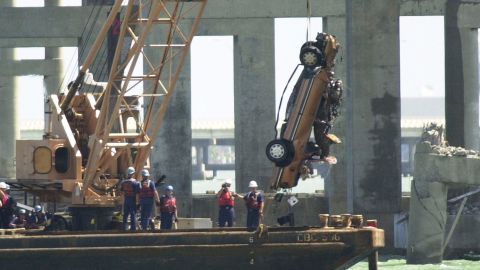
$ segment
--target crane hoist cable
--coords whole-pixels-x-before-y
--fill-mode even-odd
[[[95,2],[90,11],[89,16],[82,30],[80,37],[81,45],[77,47],[78,55],[77,59],[81,59],[86,51],[86,47],[81,44],[89,44],[88,43],[92,36],[93,30],[99,18],[101,10],[102,10],[101,6],[99,2]],[[76,70],[77,68],[75,64],[77,62],[75,59],[75,54],[72,54],[65,73],[62,79],[61,83],[57,88],[57,94],[61,93],[61,88],[67,80],[71,82],[76,75],[76,72],[72,72],[69,70],[74,69]],[[95,9],[97,9],[96,13],[93,19],[92,19]],[[90,27],[88,28],[89,23]],[[88,31],[86,35],[87,29]],[[111,6],[110,9],[111,11]]]
[[[306,42],[310,41],[309,40],[309,35],[311,24],[311,14],[312,16],[311,7],[311,0],[306,0],[307,18],[306,36]]]
[[[62,89],[61,88],[65,83],[65,82],[67,79],[67,75],[70,71],[70,70],[76,61],[74,61],[75,55],[76,54],[72,54],[65,73],[60,84],[60,85],[57,86],[57,94],[59,94]],[[97,3],[94,5],[92,5],[89,16],[82,30],[81,36],[80,40],[83,40],[84,35],[88,25],[90,21],[95,8],[97,4]],[[70,73],[68,80],[72,81],[72,76]],[[78,46],[77,49],[78,51]]]
[[[100,6],[99,6],[95,19],[95,20],[91,25],[88,35],[86,40],[88,41],[83,44],[88,44],[88,43],[92,37],[92,34],[95,27],[96,23],[99,18],[100,12],[102,10]],[[91,73],[93,74],[97,74],[97,72],[100,67],[99,61],[102,61],[104,54],[104,53],[106,49],[104,45],[101,50],[103,50],[100,58],[96,57],[98,58],[95,59],[97,64],[92,66],[94,66],[96,70]],[[80,53],[79,59],[82,59],[83,56],[86,51],[87,47],[83,45],[81,55]],[[88,93],[92,89],[94,89],[94,87],[90,85],[89,84],[87,89],[82,91]],[[106,13],[108,14],[112,11],[112,6],[110,6],[110,10]],[[104,61],[103,64],[107,64]],[[102,77],[97,77],[100,78]]]

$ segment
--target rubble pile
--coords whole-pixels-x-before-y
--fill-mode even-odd
[[[445,134],[443,125],[439,125],[435,123],[428,123],[423,127],[423,131],[421,137],[421,141],[425,144],[430,145],[431,152],[435,154],[447,156],[473,157],[480,157],[480,153],[478,151],[466,149],[462,147],[449,146],[447,141],[445,139],[444,134]]]
[[[450,156],[478,157],[480,156],[479,152],[473,150],[469,150],[461,147],[445,146],[433,145],[431,149],[432,153],[441,155]]]

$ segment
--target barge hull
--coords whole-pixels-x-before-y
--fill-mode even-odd
[[[286,230],[270,229],[264,232],[250,232],[243,230],[227,230],[154,232],[150,233],[116,233],[100,234],[96,233],[13,236],[0,238],[0,258],[3,267],[30,267],[34,264],[36,269],[125,269],[135,267],[142,269],[161,269],[166,266],[169,270],[194,268],[199,269],[251,269],[261,267],[268,269],[344,269],[373,254],[383,246],[383,230],[375,229],[343,229],[345,230],[310,228],[293,228]]]

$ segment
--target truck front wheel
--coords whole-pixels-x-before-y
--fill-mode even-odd
[[[266,154],[269,160],[273,162],[280,167],[284,167],[291,163],[293,159],[294,155],[294,150],[293,145],[290,141],[283,139],[275,139],[268,144],[266,148]]]

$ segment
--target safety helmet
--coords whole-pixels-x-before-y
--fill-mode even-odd
[[[249,182],[249,188],[254,188],[258,187],[258,185],[256,181],[254,180],[253,180]]]
[[[4,182],[0,182],[0,189],[7,189],[7,184]]]
[[[24,209],[20,209],[18,213],[21,214],[26,214],[26,210]]]
[[[173,191],[173,186],[169,185],[164,189],[167,191]]]
[[[141,172],[141,175],[146,177],[150,176],[150,174],[148,170],[147,169],[143,169]]]
[[[231,186],[232,182],[232,180],[228,179],[226,179],[224,183],[225,185],[230,186]]]
[[[135,172],[135,168],[133,167],[128,167],[127,170],[127,175],[133,175]]]
[[[6,188],[4,189],[9,190],[10,190],[10,185],[8,184],[6,184]]]
[[[37,212],[41,212],[42,210],[42,206],[38,205],[35,205],[34,207],[34,211]]]

